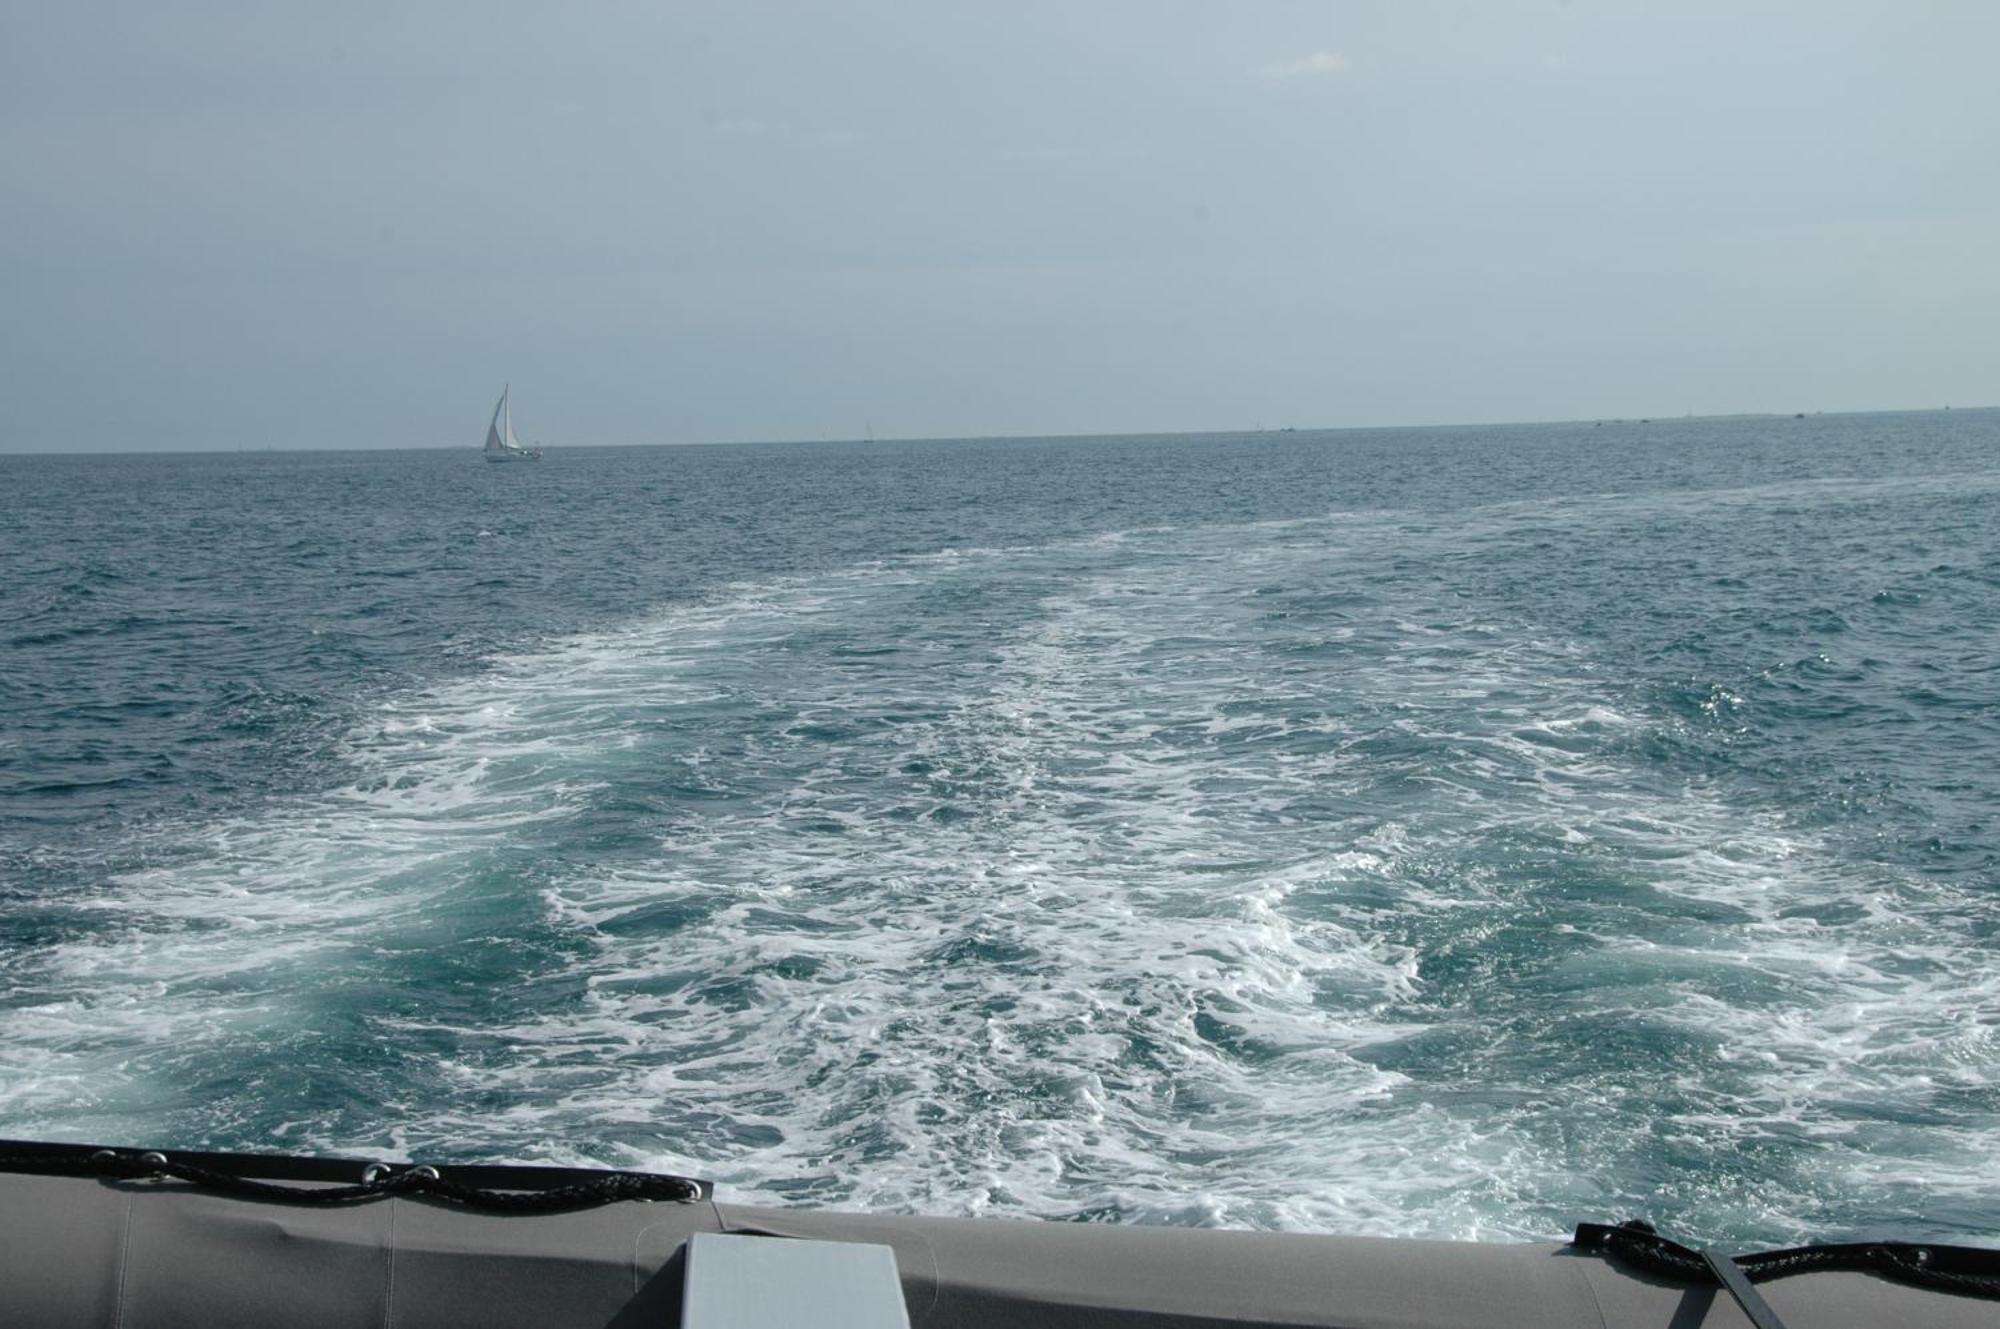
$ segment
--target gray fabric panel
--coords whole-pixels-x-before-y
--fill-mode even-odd
[[[1504,1325],[1596,1326],[1594,1297],[1574,1266],[1551,1258],[1557,1247],[1439,1243],[1092,1225],[881,1218],[722,1208],[727,1225],[822,1238],[880,1241],[897,1248],[914,1324],[975,1326],[1144,1324],[1165,1329],[1243,1323],[1370,1329],[1470,1329]],[[935,1263],[938,1291],[934,1307],[910,1277],[912,1256]]]
[[[342,1329],[381,1329],[387,1306],[390,1224],[395,1216],[389,1205],[323,1210],[242,1202],[144,1183],[127,1183],[133,1190],[132,1229],[126,1258],[124,1324],[128,1329],[230,1329],[298,1323]]]
[[[903,1289],[892,1249],[878,1244],[790,1239],[778,1240],[746,1235],[696,1233],[687,1240],[682,1329],[796,1329],[800,1325],[814,1325],[821,1329],[910,1329]]]
[[[635,1275],[635,1244],[640,1233],[661,1212],[707,1215],[707,1206],[619,1204],[569,1214],[531,1217],[472,1213],[448,1205],[401,1200],[386,1203],[397,1211],[393,1324],[398,1329],[440,1323],[439,1307],[480,1308],[459,1323],[607,1326],[632,1299],[643,1281]],[[676,1324],[675,1311],[652,1325]],[[670,1247],[660,1253],[662,1263],[674,1253]]]
[[[164,1326],[539,1326],[626,1329],[677,1324],[685,1239],[695,1231],[734,1230],[883,1243],[894,1248],[912,1324],[919,1329],[1141,1329],[1245,1329],[1260,1325],[1327,1329],[1722,1329],[1747,1323],[1726,1297],[1632,1276],[1613,1264],[1554,1245],[1480,1245],[1079,1225],[898,1218],[695,1205],[623,1203],[583,1213],[537,1217],[476,1215],[433,1203],[398,1200],[327,1211],[232,1201],[165,1185],[0,1174],[0,1324]],[[1995,1303],[1907,1289],[1859,1274],[1814,1274],[1761,1286],[1786,1322],[1815,1329],[1992,1329],[2000,1320]]]
[[[114,1324],[128,1199],[111,1188],[66,1178],[0,1174],[0,1325],[107,1326]]]

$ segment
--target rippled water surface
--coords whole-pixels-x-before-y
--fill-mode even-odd
[[[1019,1214],[1439,1236],[1548,1237],[1578,1220],[1644,1215],[1711,1239],[1761,1243],[1890,1231],[2000,1241],[2000,471],[2000,413],[1931,414],[1208,437],[555,451],[538,467],[486,467],[474,451],[0,460],[0,1135],[122,1143],[649,1165],[714,1175],[733,1198],[952,1214]]]

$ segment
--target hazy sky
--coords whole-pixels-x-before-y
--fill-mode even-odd
[[[0,21],[0,450],[478,445],[502,380],[512,380],[521,436],[554,444],[1212,429],[1990,404],[2000,393],[2000,4],[1907,0],[1237,3],[1136,0],[718,3],[16,2]]]

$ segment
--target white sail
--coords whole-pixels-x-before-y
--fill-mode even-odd
[[[496,406],[485,440],[485,450],[489,452],[504,451],[508,445],[500,430],[500,425],[504,414],[507,418],[507,428],[511,434],[511,418],[508,405],[509,388],[505,388]]]
[[[540,452],[523,447],[514,431],[511,420],[510,385],[505,387],[496,407],[486,435],[484,451],[489,460],[540,460]]]

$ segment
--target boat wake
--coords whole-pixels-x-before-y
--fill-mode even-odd
[[[1789,1238],[1868,1198],[1885,1217],[1974,1193],[1962,1160],[2000,1143],[2000,1113],[1978,1105],[2000,984],[1964,953],[1964,913],[1735,795],[1690,726],[1579,640],[1479,590],[1480,542],[1519,537],[1547,514],[1498,511],[1481,528],[1407,512],[1183,531],[890,561],[744,588],[497,664],[482,676],[395,699],[349,737],[345,786],[214,825],[97,899],[104,926],[11,963],[0,1115],[13,1135],[640,1166],[716,1177],[733,1199],[945,1214],[1008,1214],[1451,1237],[1550,1236],[1581,1216],[1644,1212],[1694,1230]]]

